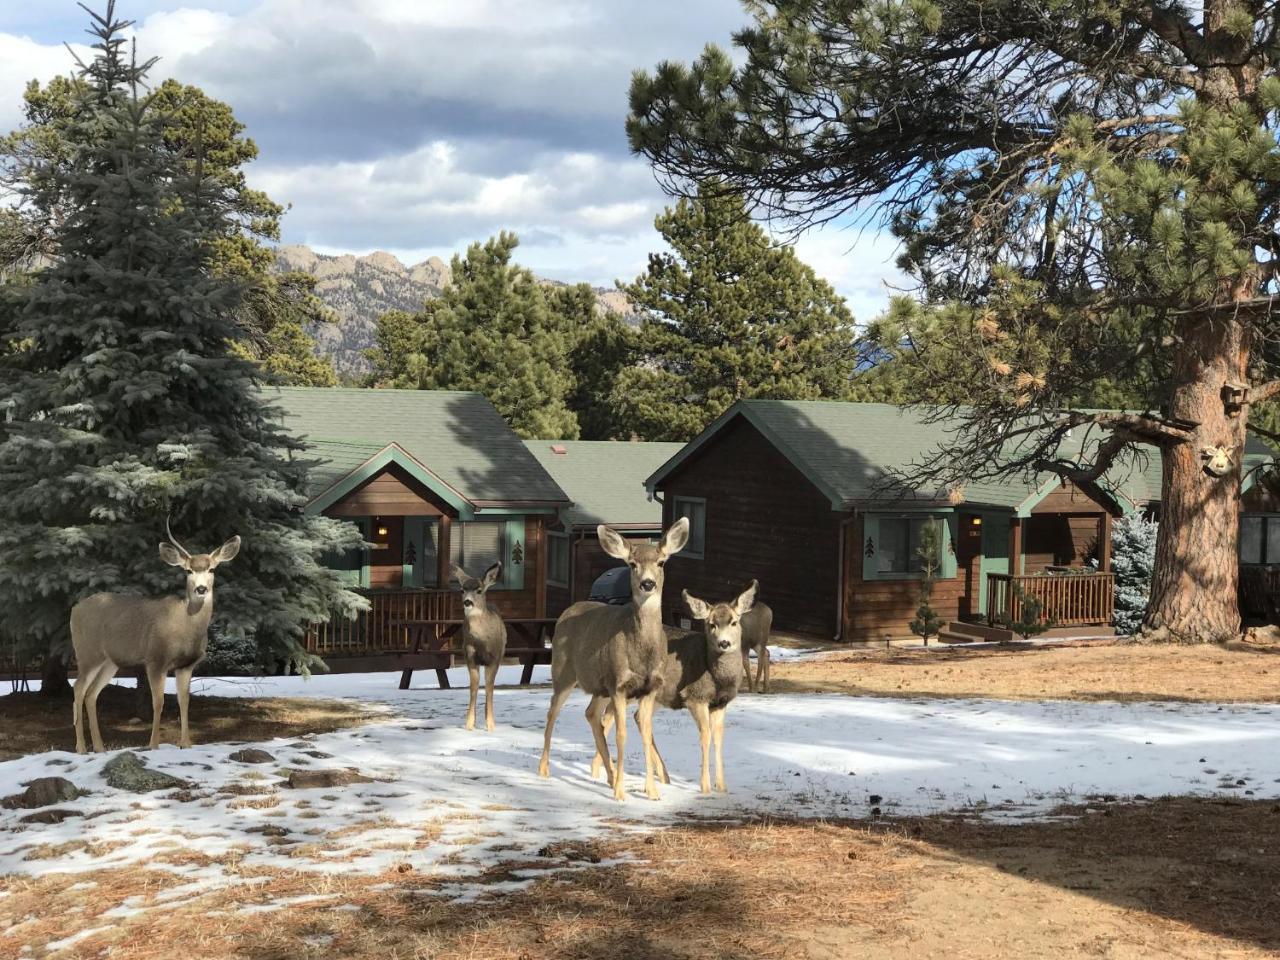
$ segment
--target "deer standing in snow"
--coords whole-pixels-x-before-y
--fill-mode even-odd
[[[771,659],[768,648],[773,618],[772,608],[761,602],[757,602],[741,619],[741,650],[743,666],[750,692],[768,693]],[[753,681],[750,664],[750,651],[754,649],[757,656],[756,672]]]
[[[604,756],[616,800],[625,800],[623,764],[626,723],[618,725],[616,773],[608,762],[602,719],[605,706],[611,704],[617,716],[624,716],[627,700],[638,700],[637,722],[644,742],[646,765],[646,796],[658,800],[652,749],[652,714],[661,685],[667,647],[661,616],[661,599],[665,562],[687,544],[689,532],[688,518],[681,518],[664,533],[658,543],[631,543],[607,525],[597,527],[600,544],[607,553],[626,562],[631,572],[632,600],[624,606],[587,601],[573,604],[559,618],[554,635],[552,661],[553,695],[547,717],[539,776],[548,777],[552,734],[556,718],[574,687],[579,686],[593,698],[586,714],[600,754]]]
[[[456,564],[452,566],[452,573],[462,592],[463,622],[461,633],[463,650],[469,675],[470,696],[465,725],[466,730],[474,730],[479,680],[479,668],[484,666],[486,673],[485,725],[488,732],[495,729],[493,698],[494,685],[497,672],[505,653],[507,637],[505,624],[498,613],[488,608],[485,595],[501,574],[502,566],[500,561],[490,566],[479,580],[468,575],[465,570]]]
[[[87,712],[94,751],[104,751],[96,709],[98,696],[121,667],[144,667],[152,695],[153,719],[149,749],[158,747],[166,675],[172,670],[176,678],[181,729],[179,747],[191,747],[188,726],[189,687],[193,670],[205,654],[213,606],[214,569],[238,555],[241,539],[235,535],[211,554],[191,554],[173,537],[166,518],[166,532],[170,542],[158,545],[161,560],[186,571],[186,588],[184,597],[147,598],[129,595],[99,593],[83,599],[71,609],[70,628],[77,665],[77,678],[74,690],[74,721],[77,753],[86,752],[82,714]]]

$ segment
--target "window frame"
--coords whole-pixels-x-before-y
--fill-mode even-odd
[[[1255,567],[1280,565],[1280,555],[1273,559],[1268,557],[1269,531],[1270,526],[1274,524],[1280,524],[1280,513],[1251,513],[1240,515],[1240,529],[1238,533],[1237,558],[1240,565]],[[1243,529],[1246,521],[1257,521],[1260,527],[1259,548],[1259,560],[1246,560],[1242,553],[1244,540],[1243,535]]]
[[[562,531],[546,530],[547,552],[547,570],[546,581],[549,586],[568,588],[572,574],[572,537],[568,532]],[[556,572],[551,545],[554,541],[562,544],[564,560],[564,580],[556,579]]]
[[[690,533],[688,543],[685,548],[675,555],[689,559],[705,559],[706,553],[707,498],[678,495],[672,495],[672,524],[687,515],[680,512],[681,504],[692,504],[700,509],[700,523],[695,527],[692,517],[690,519]],[[701,541],[700,545],[701,549],[695,549],[693,545],[695,538],[695,528],[697,539]]]
[[[954,545],[957,537],[956,526],[958,519],[954,511],[949,513],[932,512],[928,513],[888,512],[880,514],[872,513],[863,515],[863,532],[860,548],[862,555],[862,578],[864,582],[883,581],[919,581],[923,579],[923,571],[895,572],[878,570],[881,544],[880,525],[884,520],[931,521],[939,524],[939,567],[935,580],[954,580],[958,574]],[[865,550],[869,540],[874,549],[873,555],[867,556]]]

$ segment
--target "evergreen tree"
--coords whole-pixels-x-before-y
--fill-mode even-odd
[[[338,382],[330,360],[317,355],[309,330],[334,318],[331,311],[313,294],[314,278],[302,272],[275,272],[275,254],[266,243],[279,240],[283,207],[247,184],[243,168],[258,156],[258,149],[228,105],[207,96],[201,89],[168,79],[149,96],[151,108],[167,118],[160,139],[176,160],[175,169],[190,177],[199,162],[202,177],[227,214],[221,233],[212,237],[211,267],[246,288],[237,316],[245,335],[234,343],[238,354],[259,362],[276,382],[298,385],[329,386]],[[0,151],[8,160],[5,179],[14,185],[37,166],[50,171],[71,162],[75,148],[69,137],[79,105],[88,92],[83,77],[58,77],[43,86],[33,80],[24,93],[25,126],[0,139]],[[42,210],[26,205],[11,213],[12,222],[0,225],[0,271],[38,268],[57,256],[56,237],[62,206],[48,202]]]
[[[1158,524],[1135,512],[1113,524],[1111,569],[1115,577],[1113,624],[1121,635],[1133,634],[1139,630],[1148,604],[1155,561]]]
[[[514,234],[504,232],[484,243],[471,244],[464,257],[452,257],[452,279],[439,298],[428,300],[419,314],[391,311],[379,320],[376,346],[368,353],[374,364],[373,382],[385,385],[424,389],[474,390],[483,394],[518,434],[526,438],[577,439],[578,422],[565,401],[574,381],[568,362],[572,344],[563,324],[548,306],[545,288],[530,271],[511,263],[518,240]]]
[[[845,397],[853,365],[853,319],[840,297],[796,257],[792,248],[775,246],[765,231],[751,221],[740,198],[703,193],[692,199],[682,199],[658,217],[655,225],[673,252],[650,254],[648,270],[633,283],[619,286],[645,315],[636,339],[637,364],[619,373],[612,399],[624,430],[648,440],[689,440],[740,398],[817,399]]]
[[[590,285],[584,283],[549,289],[549,308],[562,325],[562,334],[570,344],[568,361],[573,384],[565,401],[577,419],[581,438],[588,440],[624,439],[626,434],[611,400],[611,393],[621,371],[631,362],[633,345],[631,331],[617,314],[600,309],[595,292]]]
[[[940,564],[940,538],[937,524],[929,523],[921,529],[920,544],[917,550],[922,562],[919,601],[915,618],[908,624],[911,631],[922,638],[924,645],[928,645],[929,638],[938,634],[945,623],[931,604],[932,594]]]
[[[909,482],[945,483],[1048,469],[1105,498],[1097,479],[1140,447],[1159,448],[1164,465],[1157,561],[1143,631],[1148,639],[1181,642],[1225,641],[1239,634],[1237,544],[1243,450],[1252,407],[1280,396],[1280,314],[1274,310],[1280,230],[1280,77],[1280,11],[1274,5],[1215,0],[1193,5],[1150,0],[789,0],[749,6],[757,22],[735,35],[740,57],[712,47],[693,65],[666,63],[633,79],[628,135],[674,193],[715,182],[799,226],[856,214],[875,216],[901,240],[900,266],[917,280],[922,309],[888,343],[910,341],[929,395],[967,403],[935,411],[963,427]],[[1122,414],[1087,405],[1117,388],[1138,388],[1143,406]]]
[[[14,173],[28,211],[47,227],[57,256],[47,267],[0,285],[0,408],[7,412],[0,431],[0,626],[29,653],[48,653],[55,664],[68,650],[68,616],[75,601],[100,590],[164,595],[178,588],[173,573],[156,555],[167,515],[184,543],[205,549],[239,533],[244,548],[219,584],[215,615],[219,631],[252,633],[264,655],[302,657],[298,642],[305,624],[363,603],[319,562],[324,552],[354,548],[361,540],[352,525],[303,514],[305,463],[258,389],[256,367],[230,349],[246,335],[236,322],[244,291],[213,263],[214,240],[232,235],[226,185],[174,154],[163,139],[169,116],[140,91],[149,66],[124,59],[125,29],[109,1],[105,15],[93,14],[96,57],[81,70],[77,99],[62,131],[66,155],[55,163],[37,155]]]

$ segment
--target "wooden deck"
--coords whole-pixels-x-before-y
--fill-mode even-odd
[[[372,607],[353,620],[336,616],[327,622],[312,625],[308,631],[305,644],[307,651],[321,657],[342,656],[362,656],[391,653],[408,653],[414,643],[404,623],[410,621],[446,621],[460,616],[459,593],[449,590],[424,589],[420,590],[385,590],[363,591],[370,601]]]
[[[1040,622],[1062,627],[1099,626],[1110,624],[1114,613],[1114,575],[1109,573],[1053,573],[1042,575],[1014,575],[992,573],[988,575],[986,619],[988,624],[997,624],[1006,618],[1013,621],[1022,619],[1023,606],[1018,587],[1024,596],[1038,600],[1041,604]]]

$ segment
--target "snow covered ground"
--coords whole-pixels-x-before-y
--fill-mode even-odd
[[[466,688],[440,691],[430,671],[416,674],[414,689],[401,692],[392,673],[198,682],[201,692],[250,696],[354,697],[387,707],[387,719],[354,729],[259,745],[277,762],[254,766],[228,759],[240,746],[221,744],[140,753],[150,766],[194,782],[191,791],[130,795],[107,787],[99,775],[106,757],[50,752],[0,764],[1,794],[37,776],[64,776],[92,794],[64,805],[85,814],[57,824],[22,824],[26,810],[0,810],[0,875],[74,871],[141,863],[176,846],[215,855],[236,850],[242,863],[302,870],[376,873],[407,861],[417,875],[450,879],[449,896],[474,896],[464,879],[499,861],[533,859],[550,843],[603,836],[618,829],[648,830],[685,816],[728,818],[760,814],[837,817],[975,810],[992,817],[1042,816],[1056,805],[1088,798],[1222,793],[1280,797],[1280,705],[1145,704],[860,698],[832,695],[745,695],[730,708],[726,737],[727,795],[701,796],[697,790],[699,764],[696,731],[687,714],[659,711],[654,730],[674,778],[657,803],[645,800],[638,735],[628,738],[628,803],[617,804],[604,782],[590,780],[591,737],[583,718],[584,694],[570,701],[557,726],[549,781],[536,776],[549,690],[545,687],[498,689],[496,733],[462,730]],[[281,789],[281,770],[355,769],[375,781],[334,788]],[[188,890],[233,884],[237,877],[216,867],[190,868]],[[57,852],[57,845],[83,839],[94,847]],[[519,668],[504,668],[502,682],[513,683]]]

